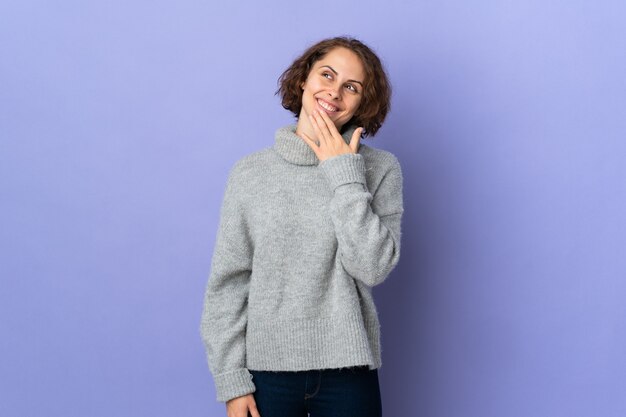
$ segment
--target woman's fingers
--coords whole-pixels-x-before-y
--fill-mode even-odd
[[[335,147],[340,146],[343,140],[333,121],[330,118],[325,112],[321,111],[314,110],[314,115],[317,122],[318,126],[322,132],[325,139],[327,145]]]
[[[250,413],[252,417],[261,417],[260,412],[259,414],[258,410],[255,405],[250,407]]]
[[[305,141],[313,150],[320,161],[327,159],[327,158],[349,152],[354,153],[358,153],[359,145],[363,128],[359,127],[353,133],[349,144],[346,143],[334,123],[327,114],[320,111],[314,110],[309,116],[310,122],[317,137],[320,142],[315,141],[303,132],[302,136]]]
[[[341,136],[333,121],[330,118],[326,112],[322,111],[318,111],[319,116],[320,116],[324,123],[323,124],[330,137],[336,138],[337,139],[341,139]]]
[[[329,124],[333,126],[332,127],[336,131],[334,124],[330,119],[326,113],[322,111],[314,111],[314,116],[318,119],[318,124],[320,128],[324,134],[327,140],[331,140],[334,139],[334,135]]]
[[[248,409],[253,417],[261,417],[257,409],[255,400],[253,394],[248,394],[243,396],[227,401],[226,405],[228,417],[249,417]]]
[[[359,126],[354,132],[350,142],[350,146],[354,153],[358,153],[359,144],[361,137],[361,133],[363,132],[363,128]]]

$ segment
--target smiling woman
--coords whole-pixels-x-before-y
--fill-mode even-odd
[[[339,131],[344,124],[351,120],[359,107],[362,98],[359,83],[362,87],[362,81],[356,81],[364,79],[364,72],[363,67],[357,55],[346,48],[339,47],[330,51],[319,61],[315,63],[314,67],[305,81],[300,84],[303,91],[302,98],[302,104],[299,119],[306,123],[299,124],[295,134],[300,135],[304,134],[310,137],[314,136],[313,125],[308,117],[320,112],[324,114],[328,114],[329,118]]]
[[[403,210],[402,173],[398,159],[389,152],[360,143],[362,134],[373,136],[380,128],[390,108],[391,88],[380,60],[369,47],[354,38],[338,37],[322,41],[310,47],[278,78],[283,107],[291,111],[299,122],[277,129],[273,145],[245,156],[235,163],[229,174],[205,297],[200,330],[206,348],[208,365],[214,377],[218,401],[225,402],[228,417],[285,417],[382,416],[378,372],[381,365],[380,326],[371,288],[383,282],[399,262]]]
[[[325,40],[313,45],[298,58],[279,78],[280,87],[277,93],[281,94],[283,107],[293,112],[302,121],[302,115],[310,115],[315,106],[311,101],[311,97],[320,98],[333,106],[337,103],[347,107],[349,103],[354,103],[354,110],[343,115],[348,117],[333,119],[337,128],[341,131],[346,125],[354,124],[363,127],[365,135],[375,135],[390,109],[391,87],[381,62],[377,55],[368,47],[358,40],[350,38],[339,37]]]

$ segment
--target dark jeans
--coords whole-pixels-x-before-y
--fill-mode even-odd
[[[360,366],[351,368],[312,370],[294,372],[280,371],[260,371],[250,370],[256,387],[254,398],[261,417],[327,417],[382,417],[382,406],[377,369],[369,370],[367,366]]]

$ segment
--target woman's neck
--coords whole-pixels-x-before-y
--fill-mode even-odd
[[[305,117],[301,116],[298,121],[295,132],[296,135],[304,139],[303,133],[313,140],[318,141],[319,140],[309,120]]]

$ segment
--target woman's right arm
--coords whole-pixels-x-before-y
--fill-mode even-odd
[[[206,288],[200,328],[201,336],[205,346],[208,364],[214,379],[218,402],[224,402],[256,391],[251,374],[246,367],[246,348],[245,340],[247,321],[247,302],[252,263],[253,250],[245,215],[241,202],[240,186],[241,180],[238,174],[238,164],[235,164],[229,174],[220,214],[220,221],[212,259],[210,276]]]

